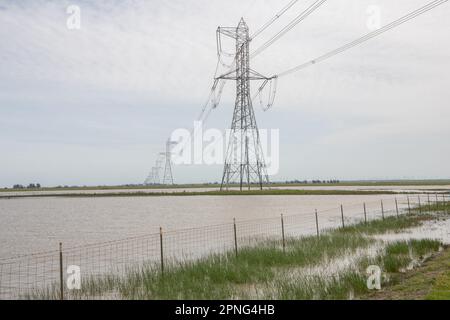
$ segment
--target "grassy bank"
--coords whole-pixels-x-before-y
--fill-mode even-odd
[[[363,257],[355,259],[354,263],[352,267],[327,274],[316,274],[312,276],[300,276],[296,278],[289,277],[277,283],[277,294],[272,298],[285,299],[307,300],[318,299],[336,299],[340,300],[349,299],[365,299],[370,291],[367,286],[367,282],[368,276],[365,272],[368,266],[375,265],[380,267],[384,274],[381,285],[383,287],[390,286],[392,282],[391,277],[402,271],[410,265],[412,261],[419,261],[423,254],[430,254],[438,250],[441,245],[439,241],[433,240],[414,240],[410,241],[402,241],[394,243],[388,245],[374,257],[370,258]],[[408,258],[405,258],[403,251],[405,248],[408,253]]]
[[[160,273],[158,265],[143,265],[129,270],[122,276],[109,275],[84,279],[80,291],[69,292],[71,298],[99,298],[110,297],[124,299],[320,299],[343,299],[365,297],[370,293],[366,284],[367,276],[365,272],[368,265],[379,265],[387,276],[383,283],[383,287],[399,283],[398,274],[409,267],[423,262],[424,258],[439,250],[441,244],[437,241],[429,239],[422,240],[400,241],[387,244],[377,239],[374,235],[402,232],[406,229],[418,227],[425,221],[449,217],[445,213],[435,214],[423,207],[422,212],[363,223],[336,230],[332,230],[322,233],[320,237],[314,236],[286,239],[284,250],[281,241],[266,241],[255,246],[240,248],[237,257],[234,252],[212,255],[199,260],[167,263],[164,274]],[[26,298],[50,299],[58,297],[57,286],[44,290],[35,291]],[[444,286],[448,280],[444,277],[441,282]]]
[[[426,299],[431,300],[450,300],[450,247],[436,254],[426,261],[419,267],[402,274],[397,274],[393,284],[384,288],[381,291],[368,293],[365,298],[370,299],[397,300],[422,300]]]

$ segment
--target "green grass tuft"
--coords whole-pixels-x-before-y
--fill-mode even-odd
[[[68,293],[70,298],[92,298],[109,297],[131,299],[239,299],[266,298],[289,299],[346,299],[367,293],[365,267],[370,264],[381,265],[384,272],[395,273],[409,266],[412,261],[421,260],[430,253],[438,250],[441,244],[437,241],[428,239],[403,241],[388,244],[383,252],[374,259],[362,259],[355,262],[352,269],[340,270],[330,274],[303,276],[294,272],[301,268],[318,266],[346,256],[373,244],[377,241],[370,235],[402,230],[420,225],[425,219],[432,219],[433,215],[421,214],[404,215],[399,218],[389,217],[384,220],[372,221],[366,224],[362,223],[337,230],[332,230],[322,233],[320,237],[312,236],[286,239],[286,246],[284,252],[279,241],[266,241],[252,247],[240,247],[237,257],[234,252],[211,255],[195,261],[174,262],[166,261],[166,268],[163,275],[157,265],[146,264],[130,269],[122,276],[107,275],[99,277],[82,278],[82,290]],[[57,285],[43,290],[36,290],[29,294],[27,298],[58,299]]]
[[[415,261],[419,263],[428,255],[439,250],[439,247],[442,245],[440,241],[428,239],[417,240],[413,239],[408,241],[401,241],[390,244],[385,248],[385,251],[382,256],[378,257],[378,261],[383,266],[385,271],[392,273],[398,272],[408,267],[411,263]]]

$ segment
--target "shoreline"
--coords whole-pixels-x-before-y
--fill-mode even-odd
[[[430,179],[428,180],[369,180],[365,181],[361,180],[349,181],[343,181],[336,183],[314,183],[310,182],[306,183],[282,183],[274,182],[264,186],[267,188],[277,188],[306,187],[310,188],[333,187],[417,187],[417,188],[429,186],[442,187],[446,187],[450,188],[450,179]],[[25,188],[21,189],[7,188],[0,188],[0,194],[6,192],[30,192],[63,191],[89,191],[112,190],[140,190],[175,189],[188,189],[211,188],[219,188],[221,184],[211,183],[200,183],[196,184],[152,185],[136,185],[132,184],[128,185],[118,185],[78,186],[44,187],[31,189]]]
[[[241,191],[237,190],[227,191],[187,191],[165,192],[145,192],[141,191],[137,192],[125,192],[85,193],[38,193],[7,195],[0,195],[0,199],[36,198],[45,197],[58,197],[81,198],[104,197],[154,197],[205,196],[276,196],[278,195],[283,196],[290,195],[294,196],[311,195],[372,195],[419,194],[418,192],[413,192],[399,191],[399,192],[384,190],[363,191],[345,190],[308,190],[286,189],[274,189],[270,190],[249,190]]]

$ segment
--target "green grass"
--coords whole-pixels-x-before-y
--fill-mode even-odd
[[[431,291],[426,297],[426,299],[431,300],[450,300],[450,270],[447,269],[447,271],[438,276],[435,281],[431,289]]]
[[[426,256],[434,252],[437,252],[442,245],[440,241],[429,239],[425,239],[417,240],[413,239],[408,241],[400,241],[387,245],[383,254],[379,256],[375,259],[374,263],[383,267],[383,270],[389,273],[397,273],[406,269],[411,266],[411,263],[419,264],[424,260]]]
[[[371,235],[376,234],[380,234],[388,232],[399,232],[405,229],[420,226],[422,222],[426,220],[430,220],[434,218],[432,215],[426,214],[412,214],[410,215],[402,215],[398,217],[392,216],[387,217],[382,220],[372,220],[366,223],[360,223],[356,225],[351,225],[344,228],[339,229],[338,232],[347,233],[362,233]]]
[[[280,246],[279,242],[268,242],[263,245],[252,248],[242,248],[237,257],[232,253],[208,257],[199,261],[181,263],[171,265],[163,274],[156,272],[152,269],[144,269],[127,276],[121,287],[121,294],[127,299],[222,299],[238,297],[243,298],[248,298],[246,289],[257,286],[263,286],[277,277],[278,270],[282,270],[318,264],[326,257],[331,258],[341,256],[360,248],[368,245],[371,241],[358,234],[346,235],[336,233],[319,237],[304,237],[296,240],[290,239],[287,243],[285,254]]]
[[[438,198],[440,202],[432,201],[429,205],[428,203],[424,203],[419,207],[412,208],[411,212],[416,213],[441,213],[445,213],[450,214],[450,202],[443,202],[441,197]],[[448,200],[448,196],[447,194],[447,198]]]
[[[256,247],[240,248],[237,258],[233,252],[218,255],[214,255],[195,261],[168,264],[163,275],[155,265],[144,265],[130,270],[122,277],[109,276],[83,279],[82,289],[70,298],[91,297],[99,297],[110,292],[117,292],[122,298],[129,299],[205,299],[248,298],[246,289],[256,286],[264,286],[278,277],[279,271],[319,264],[325,258],[330,259],[346,255],[360,248],[368,246],[374,241],[356,233],[347,235],[339,232],[332,232],[318,238],[314,236],[295,239],[288,239],[286,243],[286,252],[283,251],[279,241],[269,241]],[[50,299],[58,299],[58,286],[48,289],[31,293],[27,298]]]
[[[368,291],[366,283],[366,277],[359,272],[351,270],[347,270],[328,276],[320,276],[316,275],[309,277],[301,277],[292,281],[292,279],[288,279],[283,281],[277,282],[276,287],[277,295],[273,296],[272,298],[284,300],[338,300],[343,300],[351,298],[353,296],[358,296]]]
[[[371,292],[363,297],[370,299],[397,300],[422,300],[426,299],[433,300],[450,300],[450,247],[447,248],[438,253],[434,253],[432,257],[424,261],[421,266],[407,272],[393,275],[395,276],[390,282],[388,286],[385,285],[381,291],[377,292]]]
[[[372,235],[398,231],[419,226],[423,221],[436,218],[431,214],[411,214],[363,223],[336,230],[328,230],[319,237],[313,236],[286,239],[285,252],[280,241],[266,241],[255,246],[239,248],[238,257],[234,252],[212,255],[195,261],[173,262],[167,261],[164,274],[160,273],[158,265],[143,265],[130,269],[121,276],[108,275],[83,279],[81,291],[72,293],[71,298],[101,297],[106,296],[128,299],[251,299],[255,298],[278,299],[347,299],[351,297],[367,294],[365,268],[370,264],[380,265],[384,271],[394,274],[406,268],[415,260],[420,261],[429,254],[438,250],[440,243],[434,240],[421,240],[401,241],[389,244],[376,258],[355,260],[352,268],[338,271],[328,274],[314,275],[305,277],[296,273],[299,269],[323,265],[340,258],[347,257],[361,249],[365,249],[377,242]],[[53,299],[58,297],[57,285],[48,289],[33,292],[27,298]],[[443,284],[448,280],[442,279]]]
[[[384,272],[394,273],[406,267],[416,259],[420,259],[426,254],[430,254],[437,251],[441,245],[439,241],[424,239],[426,240],[416,240],[396,242],[388,245],[380,256],[374,259],[363,258],[356,261],[353,268],[343,270],[332,274],[316,275],[309,277],[300,277],[294,280],[288,279],[278,282],[277,289],[278,295],[274,298],[283,299],[346,299],[363,296],[370,292],[367,286],[367,277],[365,273],[367,266],[372,264],[379,265]],[[385,281],[382,285],[388,285]]]

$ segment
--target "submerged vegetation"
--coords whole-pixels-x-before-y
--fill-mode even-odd
[[[411,214],[358,224],[335,230],[329,230],[318,236],[308,236],[286,239],[284,247],[280,241],[270,240],[251,247],[240,248],[237,255],[233,252],[212,255],[193,261],[174,262],[167,264],[163,274],[157,264],[143,265],[129,270],[123,275],[107,275],[83,279],[81,290],[70,291],[70,298],[168,299],[344,299],[364,297],[371,293],[366,284],[367,280],[366,268],[370,265],[378,265],[384,271],[383,286],[398,284],[398,274],[419,265],[443,246],[439,241],[431,239],[386,242],[379,240],[375,235],[400,232],[412,228],[420,226],[424,221],[449,217],[443,214],[427,213],[434,210],[430,208],[421,207],[421,214],[415,211]],[[26,298],[50,299],[58,297],[57,286],[53,288],[31,292]],[[442,275],[441,286],[448,284],[448,276]],[[435,297],[439,297],[440,292],[437,286]]]

